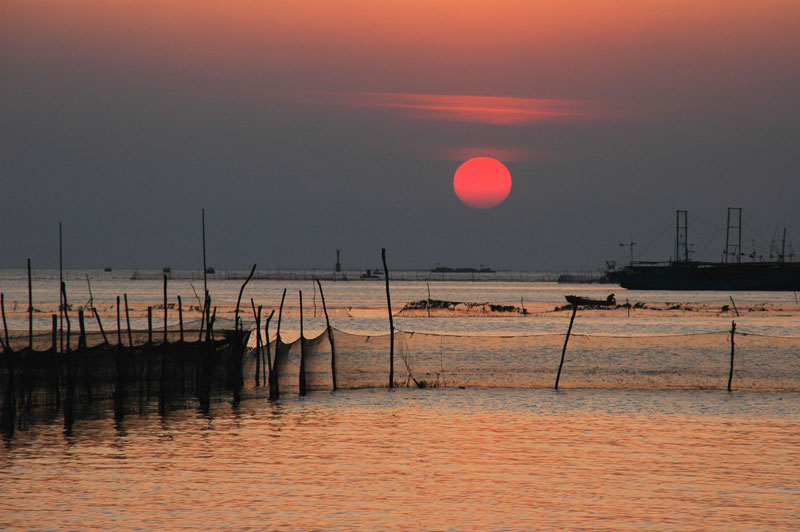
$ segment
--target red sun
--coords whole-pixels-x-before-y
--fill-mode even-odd
[[[456,171],[453,183],[454,190],[459,199],[467,205],[476,208],[484,209],[493,207],[503,202],[509,195],[512,184],[510,172],[500,161],[487,157],[477,157],[465,161]]]

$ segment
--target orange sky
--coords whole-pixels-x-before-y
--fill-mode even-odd
[[[621,81],[635,87],[642,84],[641,76],[654,76],[654,65],[669,75],[698,76],[714,73],[734,82],[743,63],[773,73],[780,68],[781,54],[800,48],[800,3],[794,0],[733,1],[635,0],[469,1],[443,0],[431,2],[345,0],[292,2],[253,0],[80,1],[28,0],[5,2],[2,27],[8,55],[21,58],[72,55],[72,60],[116,65],[198,77],[232,76],[260,85],[282,85],[294,88],[387,91],[392,87],[419,93],[461,93],[487,96],[560,97],[588,97],[592,91],[608,98],[608,85]]]
[[[368,249],[388,247],[428,265],[431,259],[477,265],[494,256],[509,267],[536,268],[602,264],[602,259],[628,260],[619,241],[648,242],[682,208],[710,217],[738,204],[773,231],[775,214],[797,218],[800,69],[800,1],[794,0],[153,0],[0,0],[0,160],[11,187],[3,190],[9,224],[34,208],[48,214],[36,222],[44,235],[54,223],[105,209],[126,197],[128,215],[113,214],[118,234],[161,234],[159,229],[124,225],[130,219],[164,223],[163,216],[178,204],[184,220],[210,204],[223,211],[228,235],[251,223],[244,213],[266,209],[275,225],[271,233],[297,266],[322,265],[334,244],[368,256]],[[451,186],[458,159],[492,155],[509,164],[515,187],[507,201],[477,217],[464,217]],[[31,240],[22,235],[7,243],[7,257],[32,256]],[[567,204],[599,223],[572,222],[553,226]],[[250,244],[225,238],[226,257],[243,257]],[[176,261],[191,254],[165,240],[159,253]],[[119,263],[131,262],[134,246],[120,246]],[[61,209],[88,199],[96,202],[77,213]],[[49,189],[57,204],[43,205],[39,189]],[[671,243],[648,258],[665,259],[673,248]],[[468,246],[452,235],[474,235]],[[146,215],[133,205],[144,205],[157,211]]]

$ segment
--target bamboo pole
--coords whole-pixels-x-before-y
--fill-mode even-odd
[[[32,349],[33,347],[33,306],[32,289],[32,285],[31,262],[29,257],[27,260],[27,269],[28,291],[28,310],[29,340],[29,348]]]
[[[732,383],[734,367],[735,345],[735,336],[736,324],[733,320],[730,335],[730,368],[727,389],[728,392],[731,392],[732,388]]]
[[[385,283],[389,318],[390,328],[390,361],[389,384],[389,388],[394,388],[394,330],[393,319],[390,295],[389,280],[389,274],[386,259],[386,249],[383,247],[381,253],[385,276]]]
[[[578,305],[572,304],[573,310],[571,317],[569,325],[564,344],[562,351],[561,358],[555,383],[555,390],[558,391],[559,382],[562,369],[564,363],[567,346],[573,324],[575,317],[577,311]]]
[[[331,366],[332,384],[333,392],[337,390],[336,358],[335,345],[332,328],[330,322],[323,291],[320,281],[317,279],[316,281],[319,288],[322,304],[326,322],[326,328],[331,348]]]
[[[299,395],[303,396],[307,395],[307,384],[305,368],[305,346],[306,342],[305,341],[303,325],[303,308],[302,291],[299,291],[300,315],[300,344],[301,350],[299,376]]]

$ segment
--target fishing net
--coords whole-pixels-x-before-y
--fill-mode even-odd
[[[731,332],[678,335],[598,335],[574,334],[569,336],[558,386],[577,388],[698,388],[723,389],[727,387],[731,361]],[[397,331],[394,340],[393,385],[400,387],[550,387],[555,385],[565,341],[564,334],[546,334],[522,336],[452,335]],[[314,338],[288,343],[272,342],[268,348],[274,355],[280,390],[294,392],[299,390],[301,359],[304,365],[307,390],[333,390],[334,372],[337,389],[388,387],[390,378],[390,335],[359,335],[332,329],[330,338],[327,331]],[[800,390],[800,338],[750,335],[743,332],[735,335],[734,368],[732,384],[735,389],[770,390]],[[244,377],[253,389],[255,381],[252,361]],[[332,355],[331,336],[335,347],[335,361]],[[247,358],[254,360],[257,355],[252,351]]]
[[[182,332],[169,326],[166,331],[127,331],[68,335],[68,352],[52,348],[61,338],[34,337],[34,350],[27,347],[31,337],[19,331],[9,335],[9,344],[26,347],[3,351],[0,360],[0,392],[3,398],[3,431],[22,413],[43,407],[65,412],[89,406],[113,402],[115,415],[130,412],[145,413],[157,403],[159,410],[195,403],[207,408],[212,394],[226,394],[238,398],[340,389],[399,387],[553,387],[557,378],[561,388],[675,388],[726,389],[729,379],[734,390],[800,390],[800,338],[759,335],[737,330],[733,338],[733,370],[731,374],[732,351],[730,331],[679,335],[643,335],[561,334],[543,334],[519,336],[455,335],[397,331],[394,336],[394,359],[391,367],[392,336],[357,334],[332,329],[312,338],[286,342],[275,339],[266,346],[247,348],[250,332],[233,329],[217,330],[206,340],[200,321],[185,323]],[[275,388],[269,389],[271,371]]]

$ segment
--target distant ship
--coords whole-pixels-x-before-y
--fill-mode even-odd
[[[430,270],[434,273],[496,273],[492,269],[483,267],[479,268],[456,268],[448,267],[438,266]]]
[[[653,262],[633,261],[621,270],[613,272],[621,287],[628,289],[651,290],[709,290],[732,291],[800,291],[800,262],[785,261],[785,230],[782,249],[776,261],[741,262],[741,208],[728,208],[728,226],[724,258],[723,262],[706,262],[690,260],[687,239],[688,230],[687,211],[677,210],[676,245],[676,260],[665,262]]]

